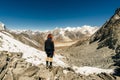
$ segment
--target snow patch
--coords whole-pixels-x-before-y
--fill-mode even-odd
[[[63,69],[63,73],[66,74],[70,71],[64,70]]]
[[[1,22],[0,23],[0,24],[3,28],[5,25]]]
[[[102,69],[94,67],[87,67],[89,66],[82,67],[78,67],[74,66],[73,68],[77,74],[78,73],[79,73],[87,76],[91,74],[97,74],[102,73],[106,73],[111,74],[109,73],[114,73],[114,70],[112,69]]]

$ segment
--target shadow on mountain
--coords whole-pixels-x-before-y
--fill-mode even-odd
[[[113,16],[107,21],[106,21],[104,25],[88,39],[84,41],[77,41],[79,42],[73,45],[62,53],[66,53],[67,54],[63,54],[67,57],[68,61],[69,64],[73,64],[77,66],[90,66],[94,67],[96,66],[102,68],[108,69],[112,68],[110,69],[115,69],[114,71],[116,72],[113,74],[119,76],[120,74],[120,8],[118,8],[115,12]]]
[[[102,27],[103,28],[101,28],[95,33],[91,39],[91,42],[98,41],[98,45],[97,49],[102,49],[100,48],[108,47],[110,49],[114,50],[114,55],[111,56],[113,60],[114,64],[112,65],[116,67],[114,71],[115,71],[114,75],[120,76],[120,8],[118,8],[115,12],[115,13],[110,19],[110,20],[105,23]]]

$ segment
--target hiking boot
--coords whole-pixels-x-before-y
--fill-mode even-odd
[[[46,69],[48,69],[49,68],[48,63],[48,61],[46,61]]]
[[[46,66],[46,69],[50,68],[48,67],[50,66]]]
[[[49,69],[52,69],[54,67],[50,66],[49,65]]]

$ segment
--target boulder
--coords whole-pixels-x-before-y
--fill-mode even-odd
[[[39,70],[39,68],[35,66],[32,66],[28,68],[21,74],[25,76],[31,77],[36,74]]]
[[[99,76],[101,79],[106,80],[116,80],[116,77],[110,74],[103,73],[96,75]]]

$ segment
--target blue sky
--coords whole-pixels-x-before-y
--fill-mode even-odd
[[[53,29],[56,27],[65,27],[69,26],[74,27],[86,25],[96,26],[100,26],[104,24],[104,22],[110,18],[114,13],[115,10],[120,7],[120,0],[0,0],[0,21],[4,23],[9,29],[22,29],[45,30]]]

